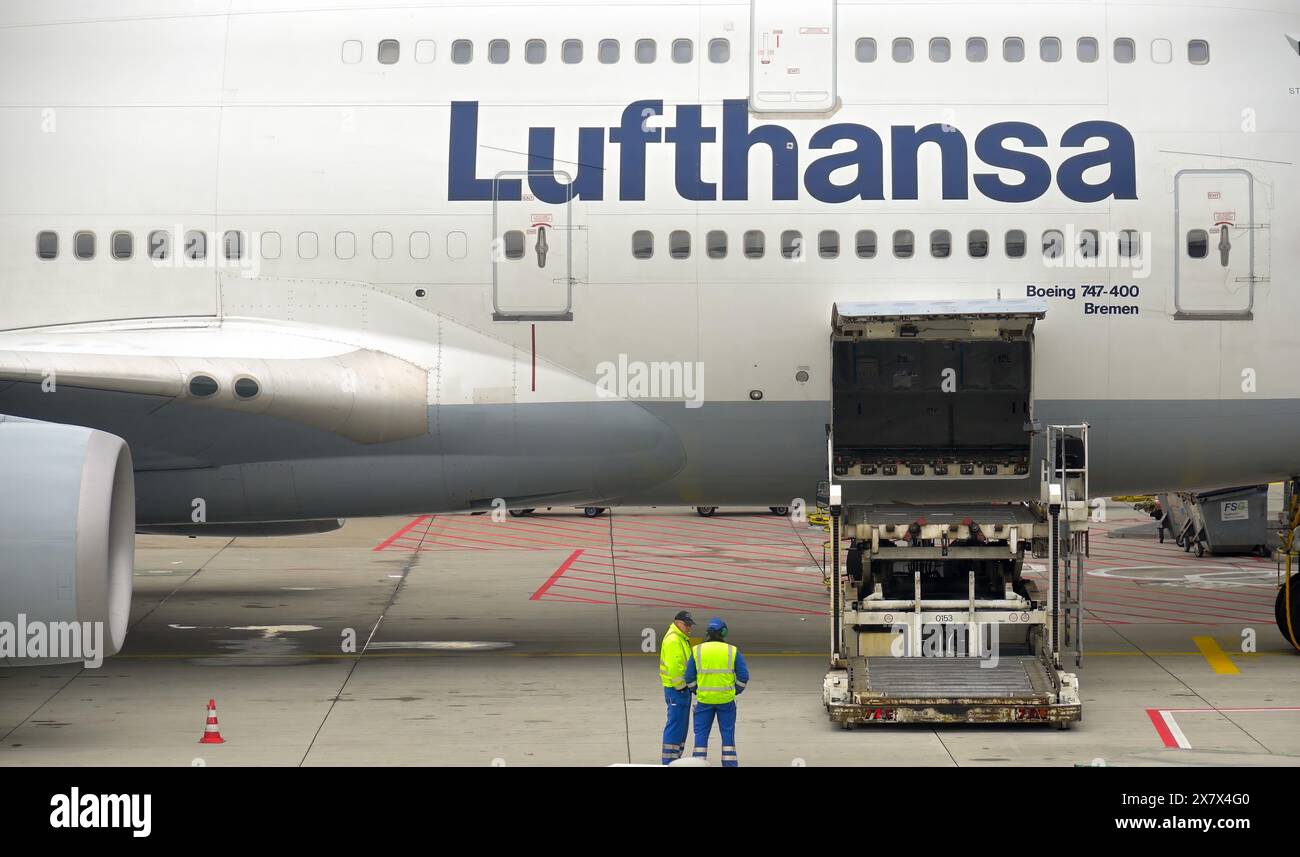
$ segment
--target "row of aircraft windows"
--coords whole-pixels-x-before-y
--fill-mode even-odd
[[[668,54],[673,62],[679,64],[691,63],[695,57],[695,44],[690,38],[678,38],[671,42]],[[541,39],[529,39],[524,42],[523,59],[527,64],[541,64],[547,61],[549,53],[548,41]],[[621,61],[622,43],[616,39],[602,39],[597,43],[596,58],[601,64],[613,64]],[[486,56],[489,64],[507,64],[511,58],[511,42],[506,39],[492,39],[487,42]],[[632,55],[639,64],[655,63],[658,58],[658,45],[655,39],[643,38],[634,41]],[[577,64],[583,62],[585,53],[584,42],[579,39],[565,39],[560,44],[559,57],[564,64]],[[450,59],[453,64],[470,64],[474,58],[474,43],[467,39],[457,39],[450,43]],[[394,39],[383,39],[377,45],[377,59],[380,64],[393,65],[401,58],[401,43]],[[731,57],[730,42],[725,38],[713,38],[707,44],[707,57],[711,63],[727,63]],[[420,40],[415,43],[414,58],[417,63],[425,64],[435,62],[437,44],[432,40]],[[360,40],[346,40],[342,46],[342,61],[347,64],[360,63],[364,56],[364,46]]]
[[[146,253],[151,260],[163,261],[173,257],[173,241],[180,240],[180,258],[195,261],[208,259],[210,234],[201,230],[189,230],[182,234],[168,230],[153,230],[146,235]],[[221,255],[228,260],[243,260],[248,252],[249,234],[238,230],[226,230],[221,237]],[[109,237],[110,256],[116,260],[130,260],[135,252],[133,232],[116,230]],[[93,231],[76,231],[72,242],[73,256],[79,260],[95,259],[97,236]],[[59,257],[59,237],[56,231],[42,231],[37,234],[37,257],[44,260],[53,260]],[[259,235],[259,258],[274,260],[282,255],[282,239],[278,232],[264,232]],[[371,235],[371,253],[374,258],[384,260],[392,258],[394,250],[393,233],[382,231]],[[334,255],[339,259],[353,259],[357,251],[357,239],[355,233],[343,231],[334,235]],[[297,256],[309,260],[318,258],[320,239],[316,232],[302,232],[297,235]],[[409,234],[408,253],[412,259],[429,259],[431,243],[429,233],[418,231]],[[466,237],[464,232],[452,232],[447,234],[447,254],[455,260],[466,256]]]
[[[1097,62],[1101,56],[1100,42],[1095,37],[1080,37],[1075,44],[1075,59],[1085,63]],[[1038,56],[1044,62],[1053,63],[1063,60],[1064,50],[1061,38],[1050,36],[1039,39]],[[1020,37],[1008,37],[1002,40],[1001,55],[1005,62],[1023,62],[1027,57],[1026,41]],[[1115,38],[1112,46],[1113,58],[1117,63],[1134,63],[1137,57],[1137,43],[1132,37]],[[527,64],[542,64],[548,60],[548,42],[542,39],[529,39],[524,42],[523,59]],[[640,64],[655,63],[658,58],[658,45],[655,39],[641,38],[633,43],[633,58]],[[982,37],[972,37],[965,40],[965,56],[968,62],[980,63],[989,60],[989,41]],[[898,37],[890,43],[890,58],[904,64],[914,60],[916,49],[912,38]],[[694,42],[687,37],[671,41],[669,56],[674,63],[684,64],[694,61]],[[578,64],[584,60],[584,42],[578,38],[561,41],[559,56],[564,64]],[[598,41],[596,56],[601,64],[617,64],[621,58],[621,42],[615,38]],[[489,64],[507,64],[511,56],[511,42],[506,39],[491,39],[486,47]],[[864,36],[854,43],[854,59],[861,63],[876,62],[879,52],[876,39]],[[937,37],[928,41],[928,58],[935,63],[948,62],[954,54],[949,38]],[[401,55],[401,43],[395,39],[385,39],[378,42],[377,59],[380,64],[397,64]],[[466,38],[451,41],[451,61],[455,64],[470,64],[474,57],[474,43]],[[1209,64],[1210,44],[1201,38],[1187,41],[1187,58],[1190,63],[1200,65]],[[713,38],[708,43],[707,56],[711,63],[727,63],[730,59],[730,41],[724,38]],[[1154,39],[1151,44],[1151,58],[1155,63],[1172,62],[1173,46],[1169,39]],[[342,48],[342,61],[350,65],[362,62],[364,45],[360,40],[346,40]],[[416,63],[432,63],[436,56],[436,43],[432,40],[420,40],[415,43],[414,55]]]
[[[207,259],[209,235],[202,230],[190,230],[184,233],[180,251],[185,259],[197,261]],[[173,232],[155,229],[147,234],[147,257],[161,262],[172,257]],[[226,260],[242,260],[248,251],[248,234],[237,230],[223,232],[221,252]],[[745,259],[762,259],[766,254],[766,232],[750,229],[742,234],[740,252]],[[1114,235],[1119,258],[1141,258],[1141,233],[1128,228]],[[780,255],[787,260],[806,256],[803,234],[795,229],[780,232]],[[128,231],[114,231],[109,239],[110,255],[115,260],[128,260],[134,256],[134,234]],[[840,257],[841,237],[837,230],[821,230],[816,237],[816,254],[825,260]],[[690,259],[692,252],[692,233],[676,229],[668,235],[668,256],[673,259]],[[853,237],[853,253],[859,258],[875,258],[879,241],[875,230],[858,230]],[[639,229],[632,234],[632,256],[639,260],[652,259],[655,253],[654,232]],[[713,229],[705,234],[705,253],[709,259],[722,259],[728,256],[728,232]],[[916,253],[916,237],[912,230],[896,230],[891,237],[894,257],[911,259]],[[929,236],[929,252],[933,258],[949,258],[953,253],[953,238],[949,230],[933,230]],[[76,231],[73,237],[74,258],[87,261],[96,257],[96,232]],[[985,230],[971,230],[966,237],[967,255],[971,258],[987,258],[990,252],[990,234]],[[1205,229],[1188,230],[1186,247],[1188,258],[1208,258],[1210,237]],[[503,234],[503,249],[506,260],[524,259],[526,251],[524,232],[513,229]],[[1078,249],[1081,258],[1097,258],[1102,252],[1102,238],[1098,229],[1079,232]],[[37,234],[36,251],[39,259],[52,260],[59,257],[59,235],[53,231],[42,231]],[[1024,258],[1027,246],[1027,233],[1019,229],[1006,231],[1003,245],[1006,258]],[[1065,234],[1054,229],[1043,232],[1041,245],[1044,258],[1060,258],[1065,252]],[[391,232],[376,232],[370,237],[373,258],[385,260],[393,257],[394,242]],[[428,259],[430,252],[430,235],[425,231],[410,232],[407,249],[412,259]],[[319,256],[319,238],[316,232],[302,232],[297,235],[297,257],[310,260]],[[334,235],[334,255],[339,259],[353,259],[356,254],[356,235],[346,231]],[[260,233],[260,257],[277,260],[281,254],[281,236],[276,232]],[[447,235],[447,253],[453,259],[465,258],[467,243],[465,232],[452,232]]]
[[[1061,61],[1064,55],[1062,40],[1056,36],[1040,38],[1038,48],[1039,59],[1044,62],[1053,63]],[[1001,54],[1004,61],[1015,63],[1024,61],[1028,55],[1025,40],[1020,37],[1009,37],[1002,40]],[[1094,37],[1082,37],[1076,40],[1075,55],[1078,61],[1086,63],[1097,62],[1101,56],[1100,42]],[[965,57],[968,62],[981,63],[989,59],[989,42],[983,37],[970,37],[965,41]],[[1134,63],[1137,57],[1137,45],[1133,38],[1122,37],[1114,40],[1112,48],[1114,60],[1119,63]],[[906,63],[913,61],[916,51],[912,38],[899,37],[893,40],[890,46],[890,56],[895,62]],[[948,38],[936,37],[928,42],[928,57],[933,62],[946,63],[954,56],[951,43]],[[879,51],[875,38],[864,37],[857,40],[854,47],[855,61],[862,63],[876,62]],[[1210,57],[1209,42],[1201,39],[1194,39],[1187,42],[1187,58],[1190,63],[1200,65],[1208,64]],[[1166,39],[1152,40],[1151,55],[1154,62],[1167,63],[1172,61],[1173,51],[1172,42]]]
[[[800,230],[783,230],[779,238],[779,252],[783,259],[803,258],[811,253]],[[766,233],[761,230],[748,230],[742,234],[739,251],[746,259],[763,259],[767,251]],[[841,255],[841,234],[835,230],[822,230],[816,234],[816,255],[823,259],[835,259]],[[878,256],[878,238],[875,230],[859,230],[853,236],[852,251],[857,258],[868,259]],[[1114,235],[1119,258],[1141,258],[1141,234],[1129,228]],[[685,230],[673,230],[668,237],[668,256],[673,259],[689,259],[692,254],[692,234]],[[912,230],[898,230],[892,233],[892,252],[897,259],[913,258],[916,253],[916,236]],[[713,229],[705,234],[705,255],[711,259],[727,258],[729,250],[728,232]],[[640,260],[652,259],[655,253],[655,235],[646,229],[632,233],[631,246],[633,257]],[[988,258],[991,246],[990,232],[984,230],[971,230],[966,237],[967,255],[971,258]],[[929,254],[935,258],[949,258],[953,252],[953,237],[949,230],[935,230],[929,233]],[[1023,230],[1008,230],[1004,237],[1004,252],[1007,258],[1025,258],[1027,249],[1027,233]],[[1098,258],[1101,254],[1102,237],[1098,230],[1084,230],[1079,235],[1078,251],[1081,258]],[[1045,258],[1061,258],[1065,251],[1065,236],[1062,231],[1053,229],[1042,234],[1042,251]],[[516,232],[505,235],[505,255],[509,260],[524,257],[523,232]],[[1208,239],[1203,230],[1193,230],[1188,239],[1189,257],[1204,258]]]

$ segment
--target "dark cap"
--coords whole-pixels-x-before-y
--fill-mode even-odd
[[[693,626],[695,623],[689,612],[684,610],[678,612],[674,618],[675,621],[681,621],[689,626]]]

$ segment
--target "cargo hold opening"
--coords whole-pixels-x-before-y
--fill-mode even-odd
[[[832,317],[833,385],[832,465],[836,479],[1026,477],[1030,469],[1034,322],[1045,316],[1046,304],[1034,300],[970,300],[958,301],[858,303],[835,304]]]

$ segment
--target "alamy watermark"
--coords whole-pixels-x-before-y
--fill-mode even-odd
[[[47,622],[40,620],[29,620],[26,614],[19,613],[16,621],[0,620],[0,659],[56,659],[62,661],[82,660],[86,668],[95,669],[102,665],[104,657],[104,622]]]
[[[76,787],[71,787],[69,794],[56,794],[51,797],[50,826],[56,829],[82,829],[109,828],[130,829],[134,838],[145,838],[151,834],[151,794],[105,794],[83,793]]]
[[[619,354],[617,361],[603,361],[597,365],[597,394],[601,398],[648,399],[683,400],[686,408],[698,408],[704,404],[704,365],[698,361],[633,361],[625,354]]]
[[[1066,224],[1064,231],[1051,229],[1043,235],[1043,264],[1050,268],[1130,268],[1133,279],[1146,279],[1152,273],[1151,233],[1132,230],[1114,232],[1085,229],[1077,230],[1073,224]]]
[[[919,640],[920,652],[909,651],[911,624],[894,623],[890,629],[895,636],[891,644],[891,656],[896,657],[963,658],[968,657],[982,659],[981,668],[995,668],[1000,660],[1000,634],[998,622],[987,622],[975,624],[975,640],[969,640],[968,626],[964,623],[922,623]]]

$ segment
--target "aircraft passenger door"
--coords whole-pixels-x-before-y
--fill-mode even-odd
[[[825,112],[834,109],[836,102],[836,0],[751,0],[750,79],[750,109],[755,112]]]
[[[574,257],[585,254],[581,232],[574,223],[572,198],[558,204],[540,202],[528,191],[528,177],[536,172],[499,172],[494,187],[501,188],[503,179],[520,179],[524,188],[521,200],[493,198],[493,320],[572,321],[572,298],[575,279]],[[567,185],[572,177],[558,171],[544,171],[562,185]]]
[[[1252,315],[1255,281],[1255,228],[1253,175],[1245,169],[1194,169],[1179,171],[1175,179],[1175,319],[1251,319]]]

